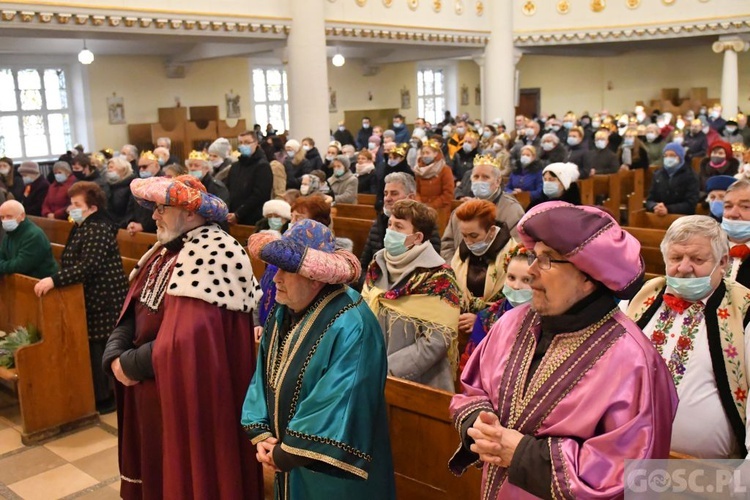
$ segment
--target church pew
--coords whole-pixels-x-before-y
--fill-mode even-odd
[[[522,191],[513,195],[516,199],[525,211],[531,202],[530,193],[527,191]]]
[[[377,214],[373,206],[371,205],[349,204],[341,204],[337,203],[332,209],[332,215],[337,217],[374,220]]]
[[[66,220],[60,220],[34,216],[27,216],[27,218],[43,230],[47,236],[51,243],[66,244],[70,232],[73,226],[73,223]]]
[[[447,392],[393,377],[388,377],[385,390],[395,475],[397,498],[416,500],[443,500],[480,498],[481,470],[472,467],[461,477],[454,476],[447,467],[447,463],[459,444],[459,436],[452,423],[449,413],[449,406],[452,395]]]
[[[41,338],[40,342],[20,348],[15,355],[15,369],[0,369],[0,382],[16,391],[20,407],[23,444],[30,445],[76,427],[98,421],[94,398],[82,284],[52,290],[41,298],[37,298],[32,289],[39,280],[26,276],[13,274],[0,277],[0,329],[9,332],[17,327],[32,324],[38,328]]]
[[[594,182],[592,178],[588,178],[581,180],[577,181],[580,193],[582,205],[593,206],[595,205],[594,188]]]
[[[647,274],[648,273],[660,275],[665,275],[665,264],[661,253],[660,246],[665,234],[665,230],[644,228],[632,226],[628,226],[623,228],[634,236],[641,244],[641,255],[643,256]]]
[[[653,182],[653,178],[655,173],[660,167],[659,165],[651,165],[644,171],[644,200],[647,199],[649,191]]]
[[[659,216],[651,212],[648,212],[644,209],[633,212],[630,212],[628,226],[645,228],[666,230],[676,220],[683,216],[679,214],[668,214],[664,216]]]
[[[622,192],[620,184],[620,176],[616,174],[600,175],[598,174],[593,176],[593,192],[595,203],[607,210],[615,219],[619,223],[621,218],[620,213],[620,206],[622,198]]]
[[[376,195],[374,194],[359,193],[357,196],[357,204],[374,206],[376,199]]]
[[[155,234],[151,233],[138,232],[131,235],[127,230],[119,229],[117,236],[117,240],[121,256],[131,258],[138,260],[155,244],[157,240]]]
[[[360,256],[367,241],[373,220],[361,219],[355,219],[339,217],[333,217],[333,230],[336,237],[342,237],[351,239],[353,243],[353,254]]]
[[[256,227],[254,226],[234,224],[229,224],[229,234],[233,237],[245,248],[247,247],[248,240],[250,236],[256,232]]]
[[[619,171],[621,195],[621,205],[626,206],[626,215],[635,211],[643,209],[644,205],[644,170],[640,169],[624,171]]]
[[[452,203],[451,209],[451,213],[453,213],[463,202],[463,200],[453,200]]]
[[[128,277],[135,266],[137,265],[138,259],[131,258],[127,257],[121,257],[122,262],[125,275]],[[54,257],[56,261],[60,264],[63,251],[65,246],[60,244],[55,243],[51,243],[52,252]]]

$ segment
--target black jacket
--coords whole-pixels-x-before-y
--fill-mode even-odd
[[[583,172],[586,153],[589,151],[586,141],[582,141],[581,143],[575,146],[569,146],[567,161],[573,163],[577,165],[579,169],[579,176]]]
[[[365,129],[366,128],[361,128],[358,133],[355,142],[355,146],[358,151],[363,149],[367,149],[368,145],[369,139],[373,134],[372,127]]]
[[[128,177],[110,185],[110,193],[108,201],[108,211],[117,226],[124,229],[133,217],[128,211],[131,206],[132,194],[130,188],[131,183],[135,178],[134,174]]]
[[[527,211],[538,204],[550,201],[561,201],[576,205],[581,205],[580,191],[577,182],[572,182],[568,189],[564,191],[563,195],[558,198],[549,198],[546,194],[542,193],[541,197],[537,200],[530,203],[530,204],[526,209]]]
[[[684,164],[670,177],[662,167],[655,172],[646,203],[647,210],[651,212],[658,203],[664,203],[669,213],[691,215],[695,213],[696,206],[699,200],[699,179],[691,167]]]
[[[312,147],[308,152],[307,150],[305,157],[310,164],[310,171],[317,170],[323,170],[323,161],[319,152],[316,147]]]
[[[206,173],[201,181],[206,188],[207,192],[220,198],[228,204],[230,199],[229,192],[225,184],[213,178],[210,173]]]
[[[238,224],[253,225],[262,217],[262,208],[264,203],[270,199],[273,185],[273,176],[270,165],[261,149],[257,148],[251,156],[243,156],[231,167],[226,183],[229,193],[229,211],[237,216]]]
[[[284,161],[284,165],[287,177],[287,182],[286,189],[299,189],[301,185],[301,179],[303,175],[308,174],[313,170],[309,161],[305,158],[298,164],[294,166],[292,158],[287,157]]]
[[[41,216],[42,206],[49,189],[49,183],[41,174],[36,180],[24,188],[22,199],[16,200],[21,202],[27,215],[36,216]],[[30,188],[26,196],[26,187]],[[23,185],[23,181],[21,179],[21,185]]]
[[[639,169],[648,170],[649,166],[649,162],[647,150],[641,146],[639,149],[638,159],[633,158],[630,167],[632,169]],[[618,153],[618,161],[622,166],[622,149],[620,149]]]
[[[605,147],[604,149],[596,149],[588,151],[584,158],[584,166],[585,172],[581,172],[581,178],[585,178],[589,177],[591,169],[595,169],[595,174],[609,174],[618,173],[620,165],[616,153],[610,149]]]
[[[333,134],[334,139],[339,142],[342,146],[350,144],[355,146],[355,141],[353,136],[348,129],[342,131],[338,130]],[[365,140],[369,139],[369,135]]]
[[[478,155],[479,152],[477,148],[467,153],[461,147],[455,154],[453,158],[450,162],[454,177],[457,182],[463,179],[465,173],[472,170],[474,158]]]
[[[544,167],[549,165],[555,163],[565,162],[568,155],[568,153],[566,149],[561,142],[555,146],[551,151],[545,151],[542,147],[539,159]]]
[[[153,217],[154,210],[141,206],[135,199],[134,197],[131,197],[129,204],[128,211],[129,218],[128,223],[135,222],[141,224],[144,233],[156,233],[156,223]]]

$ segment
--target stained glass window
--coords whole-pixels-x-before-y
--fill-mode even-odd
[[[423,118],[428,122],[435,124],[443,120],[445,108],[445,91],[443,70],[439,69],[419,69],[417,76],[418,110],[419,116]]]
[[[9,156],[15,159],[40,159],[52,156],[59,156],[72,147],[72,138],[68,91],[65,70],[61,68],[0,68],[0,156]]]
[[[286,71],[281,68],[268,67],[270,68],[255,68],[253,72],[254,120],[265,131],[266,124],[271,123],[276,131],[283,132],[289,128],[287,77]]]

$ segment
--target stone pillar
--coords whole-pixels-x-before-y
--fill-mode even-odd
[[[715,53],[724,53],[723,67],[721,89],[721,102],[723,109],[723,116],[727,119],[736,115],[739,109],[738,59],[738,52],[748,50],[748,43],[741,39],[737,38],[726,38],[722,37],[719,41],[715,42],[712,47]]]
[[[313,138],[319,151],[324,153],[330,140],[328,103],[329,99],[325,26],[325,0],[291,0],[292,23],[287,45],[287,54],[288,60],[287,73],[290,125],[291,137],[300,140],[307,135]]]
[[[485,92],[488,87],[485,78],[485,57],[474,57],[473,60],[479,68],[480,72],[479,85],[480,83],[481,96],[482,102],[481,100],[480,111],[481,115],[480,118],[483,124],[489,124],[495,118],[488,115],[486,111],[487,103]]]
[[[509,130],[513,127],[515,111],[515,90],[514,86],[515,74],[515,68],[513,34],[513,8],[514,2],[507,0],[498,0],[485,3],[487,12],[490,17],[491,30],[490,39],[485,49],[484,58],[487,62],[484,66],[482,84],[483,112],[485,121],[491,121],[498,117],[502,119]]]

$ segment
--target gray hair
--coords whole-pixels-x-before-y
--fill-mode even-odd
[[[391,183],[395,183],[400,184],[403,186],[407,196],[416,194],[416,185],[414,177],[410,175],[403,172],[394,172],[387,175],[384,180],[385,184]]]
[[[746,180],[747,179],[744,179],[736,181],[729,186],[726,190],[727,193],[740,190],[746,189],[750,189],[750,181]]]
[[[139,152],[136,146],[135,146],[131,144],[127,144],[123,146],[123,149],[125,149],[130,152],[134,159],[138,159]]]
[[[712,252],[715,262],[719,262],[729,251],[729,245],[727,235],[718,222],[710,217],[701,215],[682,216],[671,224],[664,237],[660,245],[660,249],[666,264],[668,250],[670,245],[684,243],[691,238],[697,236],[707,238],[711,243]]]
[[[495,166],[488,163],[482,163],[484,164],[479,164],[474,166],[472,169],[472,173],[473,175],[473,170],[478,166],[487,166],[491,167],[491,170],[493,179],[497,179],[501,176],[501,172],[499,168],[495,168]]]
[[[541,141],[542,142],[546,141],[548,140],[552,142],[556,145],[559,144],[560,140],[558,136],[554,133],[547,133],[542,136]]]
[[[113,164],[116,168],[120,170],[124,173],[123,178],[126,178],[132,175],[133,173],[132,165],[124,157],[120,156],[119,157],[115,157],[109,160],[108,165]]]
[[[159,141],[165,141],[167,145],[166,148],[169,149],[171,148],[171,139],[168,137],[160,137],[156,139],[157,146]]]

